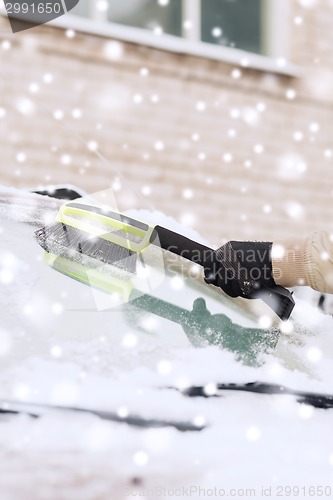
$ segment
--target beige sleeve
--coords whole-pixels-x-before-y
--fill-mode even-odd
[[[276,283],[286,287],[301,285],[307,285],[316,290],[325,293],[333,293],[333,234],[325,230],[312,232],[305,240],[297,240],[297,239],[273,242],[272,255],[273,276]]]

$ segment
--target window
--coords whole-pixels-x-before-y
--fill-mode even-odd
[[[108,11],[108,20],[111,22],[153,30],[162,32],[178,36],[182,36],[182,6],[180,0],[171,0],[164,6],[160,5],[156,0],[123,0],[120,2],[111,2]]]
[[[201,39],[206,42],[239,48],[251,52],[258,53],[262,53],[264,49],[263,45],[262,28],[262,0],[210,0],[201,8]]]
[[[267,12],[267,3],[274,3],[274,0],[123,0],[115,2],[114,0],[80,0],[79,4],[71,13],[76,15],[127,26],[137,27],[153,31],[156,35],[167,34],[195,41],[201,41],[211,44],[241,49],[252,53],[267,54],[269,44],[265,38],[265,27]]]

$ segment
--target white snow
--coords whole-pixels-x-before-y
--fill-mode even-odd
[[[0,497],[7,500],[74,499],[189,498],[193,499],[228,496],[262,498],[264,487],[269,498],[278,498],[279,488],[298,487],[302,498],[314,498],[312,487],[331,485],[333,457],[332,410],[313,409],[299,404],[289,396],[272,396],[230,392],[219,398],[187,398],[168,386],[185,387],[192,384],[203,384],[211,394],[215,382],[245,382],[257,380],[282,384],[295,389],[333,393],[332,363],[333,359],[332,318],[298,298],[292,322],[281,336],[276,352],[264,355],[261,367],[247,366],[235,360],[234,355],[215,346],[192,348],[181,327],[160,317],[146,316],[128,321],[120,310],[98,311],[90,288],[56,272],[44,263],[42,250],[33,239],[34,223],[40,223],[43,201],[40,197],[29,195],[38,204],[38,218],[33,222],[32,211],[27,225],[22,193],[8,190],[12,197],[7,209],[0,203],[0,280],[1,314],[0,337],[0,398],[41,403],[71,405],[137,414],[147,418],[159,418],[206,423],[207,427],[204,431],[183,433],[171,428],[140,430],[127,425],[107,422],[90,415],[48,413],[38,420],[25,417],[0,417]],[[199,291],[203,295],[203,285],[168,288],[165,282],[161,294],[188,310]],[[142,220],[161,223],[190,236],[198,236],[160,213],[131,212]],[[223,302],[220,309],[242,322],[242,309]],[[219,303],[207,291],[207,305],[217,314]],[[251,321],[244,310],[244,325]],[[239,490],[235,496],[230,489]]]

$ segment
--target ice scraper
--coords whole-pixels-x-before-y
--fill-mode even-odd
[[[111,265],[135,273],[137,259],[150,245],[154,245],[203,267],[205,283],[219,287],[230,296],[251,299],[260,298],[269,305],[282,320],[288,319],[294,307],[294,302],[291,292],[283,287],[276,285],[272,277],[272,268],[270,253],[272,244],[268,242],[245,242],[231,241],[215,250],[159,225],[154,226],[107,208],[78,201],[63,203],[58,213],[55,223],[36,231],[35,235],[38,242],[48,253],[61,256],[74,261],[83,256],[88,258],[91,263]]]

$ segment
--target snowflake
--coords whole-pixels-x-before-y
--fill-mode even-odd
[[[172,370],[172,364],[170,361],[166,360],[160,360],[157,366],[157,370],[160,374],[165,375],[169,374]]]
[[[72,116],[74,119],[78,119],[82,117],[82,111],[80,109],[76,108],[72,110]]]
[[[194,425],[199,428],[204,426],[206,423],[206,418],[204,416],[200,415],[196,415],[192,420],[193,425]]]
[[[199,101],[196,103],[196,107],[197,111],[202,112],[206,110],[207,106],[207,104],[203,101]]]
[[[186,20],[183,22],[183,26],[185,30],[191,30],[192,28],[192,22],[190,20]]]
[[[61,163],[64,165],[69,165],[71,162],[71,156],[67,154],[65,154],[61,156]]]
[[[276,65],[280,68],[284,68],[286,66],[287,62],[285,58],[281,57],[280,57],[276,59]]]
[[[90,151],[96,151],[98,148],[98,143],[95,141],[93,140],[88,142],[87,146]]]
[[[19,152],[16,156],[16,160],[18,163],[22,163],[26,161],[26,157],[27,158],[25,153],[23,152]]]
[[[40,88],[38,84],[34,82],[29,85],[29,91],[32,93],[36,93],[38,92]]]
[[[149,74],[149,70],[147,68],[143,67],[142,69],[141,67],[139,74],[140,72],[140,76],[145,77],[147,77]]]
[[[233,158],[233,155],[230,153],[225,153],[223,156],[223,161],[227,163],[228,163],[232,162]]]
[[[164,145],[163,141],[162,141],[159,140],[154,143],[154,149],[157,151],[163,151],[165,149],[165,145]]]
[[[294,100],[296,96],[297,95],[295,90],[293,89],[287,89],[286,94],[285,94],[287,99],[290,100]]]
[[[318,123],[314,122],[309,125],[309,130],[313,133],[317,133],[320,129],[320,127]]]
[[[264,146],[261,144],[256,144],[253,149],[254,149],[254,152],[259,155],[263,153],[264,151]]]
[[[47,73],[43,75],[43,82],[47,84],[48,84],[52,83],[54,78],[52,74],[48,73]]]
[[[216,38],[220,38],[222,35],[223,34],[223,30],[219,27],[214,27],[211,32],[213,37]]]
[[[61,110],[55,110],[53,114],[54,118],[59,121],[63,119],[64,115],[64,112]]]
[[[1,47],[2,49],[6,51],[10,49],[11,48],[11,44],[8,40],[4,40],[3,42],[2,40]]]
[[[16,100],[16,109],[23,115],[27,115],[25,116],[31,115],[33,114],[35,110],[35,106],[33,102],[29,99],[24,97]]]
[[[123,55],[123,50],[124,52],[123,46],[120,42],[116,41],[109,41],[104,44],[103,51],[103,53],[106,58],[107,59],[113,61],[117,61],[121,59]]]
[[[135,94],[132,99],[132,101],[136,104],[141,104],[143,101],[143,96],[140,94]]]
[[[236,68],[232,70],[231,74],[232,78],[236,79],[240,79],[242,75],[242,73],[240,69]]]
[[[307,350],[306,354],[307,358],[313,363],[315,363],[319,362],[322,357],[322,351],[317,347],[311,347]]]
[[[144,466],[148,463],[149,459],[149,458],[148,454],[144,451],[137,451],[133,456],[133,461],[136,465],[140,466]]]
[[[252,426],[248,428],[246,432],[246,438],[250,441],[254,442],[261,438],[261,432],[259,428],[256,426]]]
[[[55,346],[53,346],[50,350],[51,356],[55,358],[60,358],[62,356],[63,352],[61,347],[57,345]]]
[[[96,6],[97,10],[100,12],[107,12],[109,8],[108,1],[106,0],[98,0]]]
[[[136,346],[138,342],[138,339],[136,335],[131,333],[127,334],[126,334],[123,339],[122,342],[123,347],[130,348],[132,348]]]
[[[67,38],[72,39],[76,36],[76,34],[74,30],[70,29],[68,29],[67,31],[66,29],[65,35]]]

